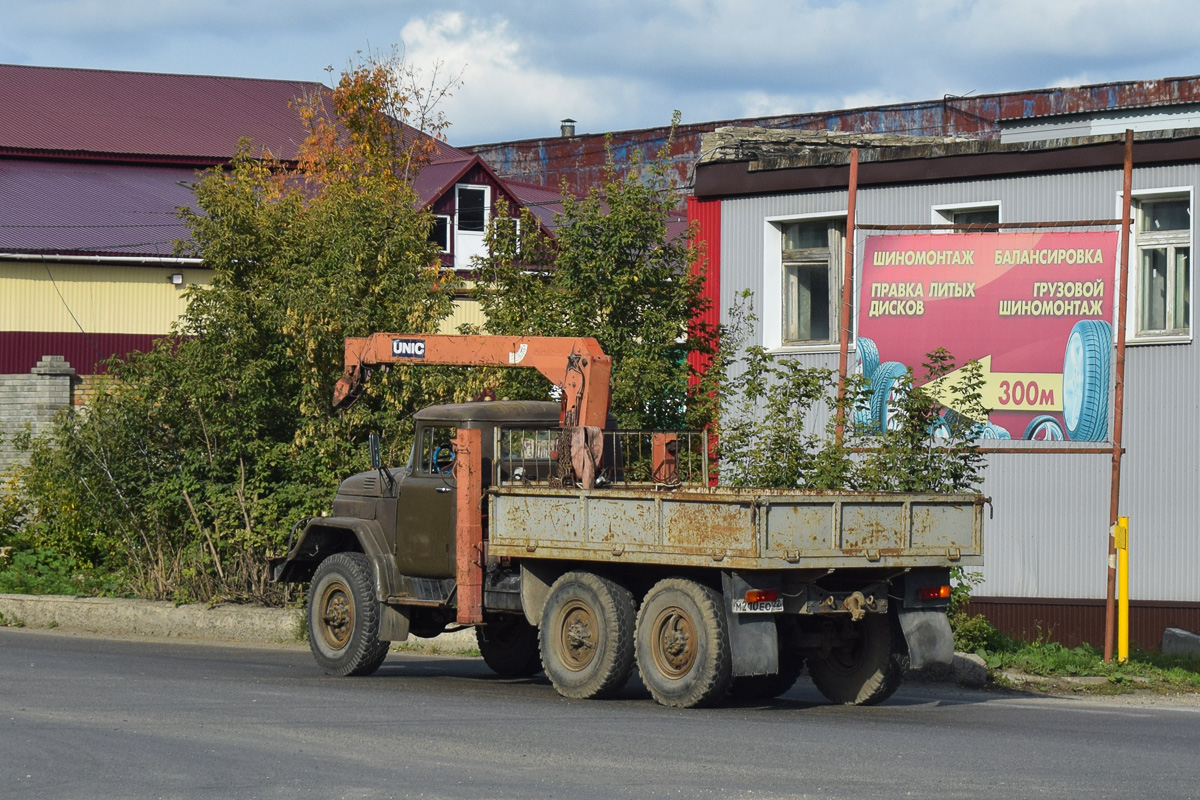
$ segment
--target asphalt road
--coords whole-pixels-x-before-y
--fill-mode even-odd
[[[875,709],[828,706],[805,681],[778,702],[682,712],[656,706],[636,680],[617,700],[565,701],[541,678],[514,681],[495,678],[478,659],[392,654],[375,676],[350,680],[323,677],[304,648],[120,640],[0,628],[0,798],[745,798],[1200,798],[1200,707],[1196,703],[1027,697],[914,684]]]

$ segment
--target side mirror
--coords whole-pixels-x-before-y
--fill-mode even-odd
[[[381,456],[380,452],[381,440],[379,435],[374,432],[370,432],[368,439],[371,469],[379,470],[381,466]]]

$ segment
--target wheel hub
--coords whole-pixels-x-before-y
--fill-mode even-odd
[[[565,609],[561,629],[561,638],[564,666],[573,671],[579,671],[588,666],[595,656],[597,622],[593,611],[586,605],[576,602]]]
[[[695,626],[692,618],[679,608],[673,607],[662,610],[656,619],[653,628],[655,645],[653,655],[655,665],[663,675],[675,679],[687,674],[691,669],[697,659]]]
[[[322,594],[320,605],[321,636],[331,647],[339,649],[346,646],[353,631],[353,616],[354,612],[353,601],[345,584],[338,582],[333,582],[326,587]]]

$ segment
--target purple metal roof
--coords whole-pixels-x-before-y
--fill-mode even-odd
[[[190,167],[142,166],[14,159],[0,159],[0,252],[72,253],[123,256],[173,256],[175,240],[189,239],[188,229],[177,219],[176,208],[195,205],[190,185],[198,178]]]
[[[306,135],[299,116],[290,104],[302,97],[331,91],[321,83],[244,78],[0,65],[0,105],[9,111],[0,116],[0,152],[66,157],[87,155],[189,163],[220,163],[234,155],[240,137],[250,137],[256,150],[264,147],[281,160],[293,160]],[[465,154],[439,141],[435,158],[461,157]]]
[[[480,161],[477,157],[465,156],[461,158],[451,158],[440,160],[423,167],[412,184],[422,206],[427,206],[447,191],[475,162]]]
[[[292,159],[305,135],[300,119],[289,103],[307,93],[327,91],[321,84],[305,82],[0,65],[0,101],[9,112],[0,117],[0,148],[31,152],[65,154],[119,154],[145,157],[207,161],[228,159],[235,151],[239,138],[245,136],[284,159]]]
[[[176,241],[189,239],[189,232],[177,219],[176,208],[195,205],[190,185],[196,181],[195,168],[224,163],[235,154],[239,138],[250,137],[256,151],[263,147],[285,161],[294,160],[306,133],[292,102],[302,96],[331,91],[319,83],[238,78],[0,65],[0,104],[10,112],[0,116],[0,252],[91,254],[139,257],[172,256]],[[492,172],[479,158],[437,141],[430,162],[413,182],[423,206],[443,196],[468,169],[477,166]],[[404,125],[405,137],[424,135]]]

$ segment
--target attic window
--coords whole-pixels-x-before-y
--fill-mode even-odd
[[[429,236],[429,240],[437,244],[441,252],[446,253],[450,252],[450,216],[438,215],[434,217]]]
[[[485,228],[486,218],[486,189],[473,187],[459,186],[457,190],[457,197],[458,227],[460,231],[483,232]]]

